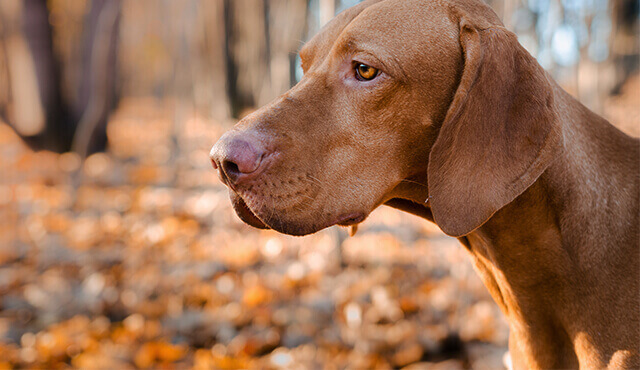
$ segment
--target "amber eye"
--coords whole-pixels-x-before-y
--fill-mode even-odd
[[[355,68],[356,72],[356,78],[360,80],[368,81],[373,79],[379,74],[379,70],[375,68],[362,63],[357,63]]]

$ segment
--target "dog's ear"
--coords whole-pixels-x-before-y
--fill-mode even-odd
[[[556,125],[552,87],[545,73],[535,60],[519,44],[514,34],[501,27],[479,29],[462,19],[460,26],[460,40],[464,57],[464,67],[459,85],[430,154],[428,169],[428,179],[431,207],[435,222],[446,233],[453,236],[461,236],[469,233],[482,225],[498,210],[512,201],[534,183],[549,165],[560,146],[561,136]]]

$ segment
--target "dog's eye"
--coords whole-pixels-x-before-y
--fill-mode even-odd
[[[359,80],[364,81],[368,81],[372,80],[379,75],[379,70],[375,68],[365,64],[361,63],[357,63],[355,67],[356,77]]]

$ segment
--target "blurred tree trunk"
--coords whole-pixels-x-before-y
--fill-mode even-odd
[[[227,64],[228,84],[232,114],[237,117],[242,115],[245,110],[254,107],[258,104],[261,89],[269,83],[268,65],[269,57],[266,17],[267,4],[265,0],[225,0],[227,50],[226,51],[228,60]]]
[[[270,101],[275,97],[287,91],[295,81],[295,71],[296,55],[301,46],[305,31],[305,22],[299,20],[306,19],[307,11],[307,0],[269,0],[269,17],[270,73],[270,91],[266,94],[262,96],[263,103]]]
[[[227,69],[227,85],[232,115],[240,118],[248,110],[265,104],[290,87],[292,83],[290,69],[294,67],[292,61],[303,37],[304,27],[301,19],[306,20],[307,0],[225,0],[225,22]]]
[[[611,50],[613,62],[616,69],[615,73],[614,90],[615,93],[619,92],[620,88],[630,75],[637,72],[640,67],[640,0],[620,0],[612,2],[612,18],[613,36],[611,42]]]
[[[10,1],[2,2],[3,21],[7,19],[20,20],[9,27],[5,40],[6,55],[9,72],[9,83],[10,105],[7,109],[7,120],[28,145],[37,149],[47,149],[57,151],[64,151],[70,148],[74,128],[70,124],[65,106],[62,101],[60,86],[60,70],[58,61],[54,53],[52,33],[46,2],[41,0],[26,0],[21,2]]]
[[[64,100],[60,64],[54,49],[52,28],[50,22],[50,13],[45,0],[0,0],[0,12],[4,24],[3,39],[8,72],[9,96],[5,114],[8,122],[26,143],[35,150],[44,149],[60,152],[67,151],[72,148],[82,155],[104,150],[106,143],[106,119],[115,102],[115,76],[118,24],[120,0],[95,0],[91,2],[91,9],[85,21],[85,40],[83,45],[82,68],[77,105]]]
[[[82,76],[80,80],[78,105],[73,108],[73,121],[78,123],[73,142],[73,150],[84,157],[89,154],[104,150],[107,144],[106,127],[109,114],[117,102],[116,85],[117,46],[120,15],[120,0],[93,0],[85,22],[84,38],[82,54]]]
[[[203,8],[199,15],[203,30],[200,34],[199,48],[204,50],[201,57],[195,59],[196,63],[200,61],[205,62],[198,64],[197,74],[194,73],[192,80],[194,84],[194,96],[197,106],[205,106],[210,104],[213,119],[222,122],[230,117],[230,108],[227,94],[228,86],[226,68],[227,59],[225,55],[225,10],[223,1],[207,1],[201,4]],[[197,77],[208,74],[208,78],[203,81]]]
[[[327,23],[333,18],[335,14],[335,10],[336,0],[319,0],[319,22],[321,27]]]

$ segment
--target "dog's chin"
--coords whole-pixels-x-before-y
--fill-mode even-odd
[[[278,232],[294,236],[302,236],[314,233],[326,228],[334,225],[347,226],[356,224],[362,222],[366,216],[362,213],[351,213],[341,215],[330,221],[322,223],[316,223],[294,222],[290,220],[284,220],[279,217],[274,217],[264,220],[251,210],[244,200],[234,192],[230,190],[230,195],[234,210],[240,219],[247,224],[256,228],[263,229],[272,229]]]

